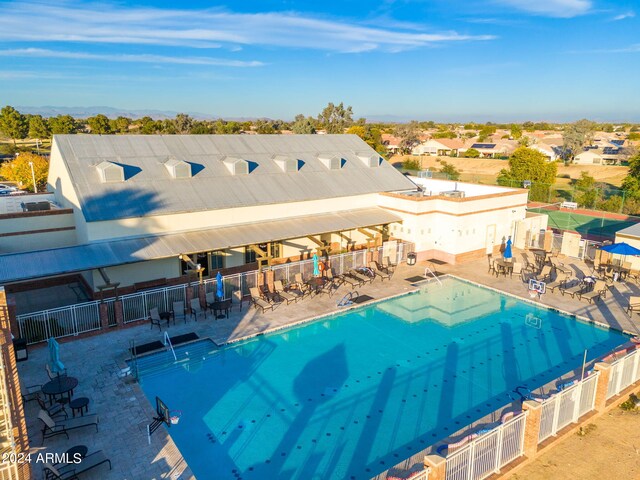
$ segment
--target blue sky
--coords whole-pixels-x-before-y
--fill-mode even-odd
[[[640,2],[588,0],[388,0],[380,2],[352,0],[314,2],[265,0],[221,3],[200,1],[180,2],[159,0],[86,2],[61,0],[53,2],[0,2],[0,105],[31,106],[107,106],[130,110],[151,109],[201,113],[225,117],[265,117],[290,119],[298,113],[315,116],[329,101],[352,104],[356,117],[392,116],[398,119],[504,121],[542,120],[565,121],[586,117],[602,121],[640,121]]]

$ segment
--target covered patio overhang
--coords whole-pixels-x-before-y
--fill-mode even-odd
[[[198,252],[263,244],[285,240],[360,229],[375,232],[378,226],[403,221],[400,217],[381,208],[369,208],[312,215],[224,227],[169,234],[120,239],[67,247],[20,253],[0,255],[0,285],[103,268],[171,257]]]

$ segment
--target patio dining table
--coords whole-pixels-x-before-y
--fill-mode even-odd
[[[496,259],[494,264],[495,266],[496,272],[496,276],[498,276],[502,274],[506,276],[510,274],[513,269],[513,262],[502,260],[504,259]]]
[[[312,277],[312,278],[305,282],[309,287],[313,289],[316,294],[317,292],[323,288],[325,282],[325,278],[323,277]]]
[[[50,404],[53,404],[57,396],[61,396],[61,400],[65,400],[64,397],[66,394],[66,401],[70,402],[73,391],[79,383],[77,378],[64,375],[54,378],[42,386],[42,393],[48,396]]]

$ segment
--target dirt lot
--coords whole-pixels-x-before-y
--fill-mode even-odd
[[[442,160],[452,164],[462,172],[462,180],[473,181],[488,183],[492,180],[495,181],[495,177],[501,169],[508,168],[508,164],[507,160],[483,159],[455,158],[456,157],[441,157]],[[617,166],[583,165],[573,165],[565,166],[559,163],[558,168],[558,175],[568,175],[572,178],[579,178],[581,172],[586,171],[595,178],[597,182],[604,182],[609,183],[615,186],[619,186],[626,175],[629,167]],[[428,169],[436,170],[440,168],[439,157],[423,156],[421,160],[423,169],[430,168]],[[405,158],[419,159],[419,157],[402,157],[396,156],[391,158],[391,163],[400,162]],[[557,183],[566,184],[570,183],[568,179],[559,178]]]
[[[640,479],[640,412],[626,412],[618,408],[598,418],[583,428],[587,433],[582,436],[574,434],[551,447],[534,461],[515,474],[506,477],[510,480],[590,480],[602,479],[614,480],[629,480]]]

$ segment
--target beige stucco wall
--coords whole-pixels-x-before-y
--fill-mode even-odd
[[[74,217],[72,213],[57,215],[30,215],[22,217],[0,218],[0,254],[21,252],[68,246],[76,243],[76,230],[51,231],[57,229],[74,227]]]
[[[498,245],[514,232],[516,222],[525,218],[527,192],[510,195],[496,196],[474,200],[459,201],[441,198],[418,201],[414,200],[380,195],[380,205],[404,219],[402,225],[393,225],[391,231],[393,235],[416,244],[416,252],[434,249],[454,255],[485,249],[487,245],[487,229],[495,224],[495,244]]]

